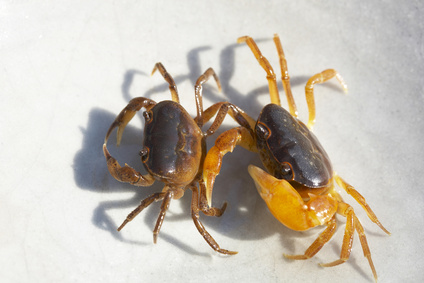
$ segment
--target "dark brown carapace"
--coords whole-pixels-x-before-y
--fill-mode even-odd
[[[235,112],[228,103],[218,103],[213,105],[204,112],[202,102],[202,84],[207,81],[210,76],[214,77],[220,90],[220,83],[213,69],[209,68],[197,81],[195,88],[195,94],[197,109],[197,116],[194,120],[179,103],[177,88],[173,79],[165,69],[161,63],[157,63],[152,74],[158,69],[169,85],[172,96],[172,101],[164,101],[157,103],[150,99],[142,97],[132,99],[116,118],[107,132],[103,146],[103,151],[106,158],[109,172],[116,180],[138,186],[150,186],[157,180],[166,184],[161,192],[157,192],[144,199],[136,209],[130,213],[126,219],[118,229],[119,232],[126,224],[132,220],[145,208],[155,201],[162,201],[160,212],[153,233],[153,239],[155,244],[171,200],[181,198],[187,189],[192,190],[191,215],[197,229],[207,242],[215,251],[225,254],[235,254],[236,252],[222,249],[204,227],[199,218],[199,210],[209,216],[221,216],[226,207],[226,203],[220,208],[208,207],[206,199],[206,190],[202,176],[203,163],[206,155],[206,137],[214,133],[221,124],[228,111],[233,117]],[[143,145],[140,151],[141,160],[148,173],[144,175],[127,165],[121,167],[116,159],[112,157],[107,148],[107,142],[113,130],[117,127],[117,144],[120,144],[124,128],[137,112],[144,107],[145,111],[143,115],[145,119],[144,138]],[[202,131],[202,125],[212,118],[217,113],[215,120],[206,132]]]

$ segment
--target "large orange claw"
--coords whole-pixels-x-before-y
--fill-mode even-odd
[[[248,170],[255,183],[259,193],[267,205],[272,214],[283,224],[289,228],[294,230],[301,231],[320,225],[322,225],[329,221],[337,211],[337,200],[329,195],[325,195],[321,196],[310,194],[310,198],[306,203],[300,195],[292,186],[288,181],[277,179],[263,170],[253,165],[249,165]]]

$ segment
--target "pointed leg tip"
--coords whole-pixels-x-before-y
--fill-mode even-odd
[[[307,126],[308,129],[312,131],[315,124],[315,119],[311,120],[309,120]]]
[[[106,143],[104,143],[103,146],[103,152],[106,159],[112,158],[111,157],[111,156],[107,148]]]
[[[222,213],[224,213],[224,212],[226,209],[228,205],[227,201],[226,203],[225,201],[221,208]]]
[[[237,42],[238,44],[246,42],[246,41],[248,37],[249,36],[241,36],[243,37],[239,37],[237,40]]]
[[[220,254],[227,255],[235,255],[239,253],[236,251],[231,251],[223,249],[220,249],[216,251],[220,253]]]
[[[157,66],[155,65],[150,75],[153,76],[157,69]]]
[[[388,235],[391,235],[391,231],[390,233],[382,224],[381,226],[381,223],[376,224]]]

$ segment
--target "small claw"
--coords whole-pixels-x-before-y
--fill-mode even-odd
[[[209,207],[212,207],[212,194],[215,180],[221,168],[222,162],[222,157],[217,147],[213,146],[209,151],[206,158],[204,162],[203,179],[205,184],[206,192],[205,190],[206,198]]]
[[[213,179],[206,180],[206,178],[205,178],[206,194],[206,198],[208,206],[208,207],[212,207],[212,191],[214,183],[215,180]]]
[[[120,119],[120,122],[118,123],[117,138],[117,146],[119,146],[122,138],[123,132],[125,128],[131,119],[135,116],[136,112],[137,111],[127,110],[126,110],[121,117],[119,115],[117,119],[117,120]]]

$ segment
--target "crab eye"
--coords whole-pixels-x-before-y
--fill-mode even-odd
[[[281,166],[281,174],[285,176],[290,175],[292,175],[292,170],[291,166],[287,163],[282,163]]]
[[[148,123],[152,121],[152,113],[150,110],[148,111],[143,112],[143,117],[145,118],[145,122]]]
[[[149,151],[148,147],[145,147],[139,151],[139,155],[141,156],[141,160],[143,163],[147,162],[148,158]]]
[[[269,138],[270,134],[270,130],[264,124],[260,123],[259,122],[256,126],[256,130],[257,136],[261,139],[265,140]]]

